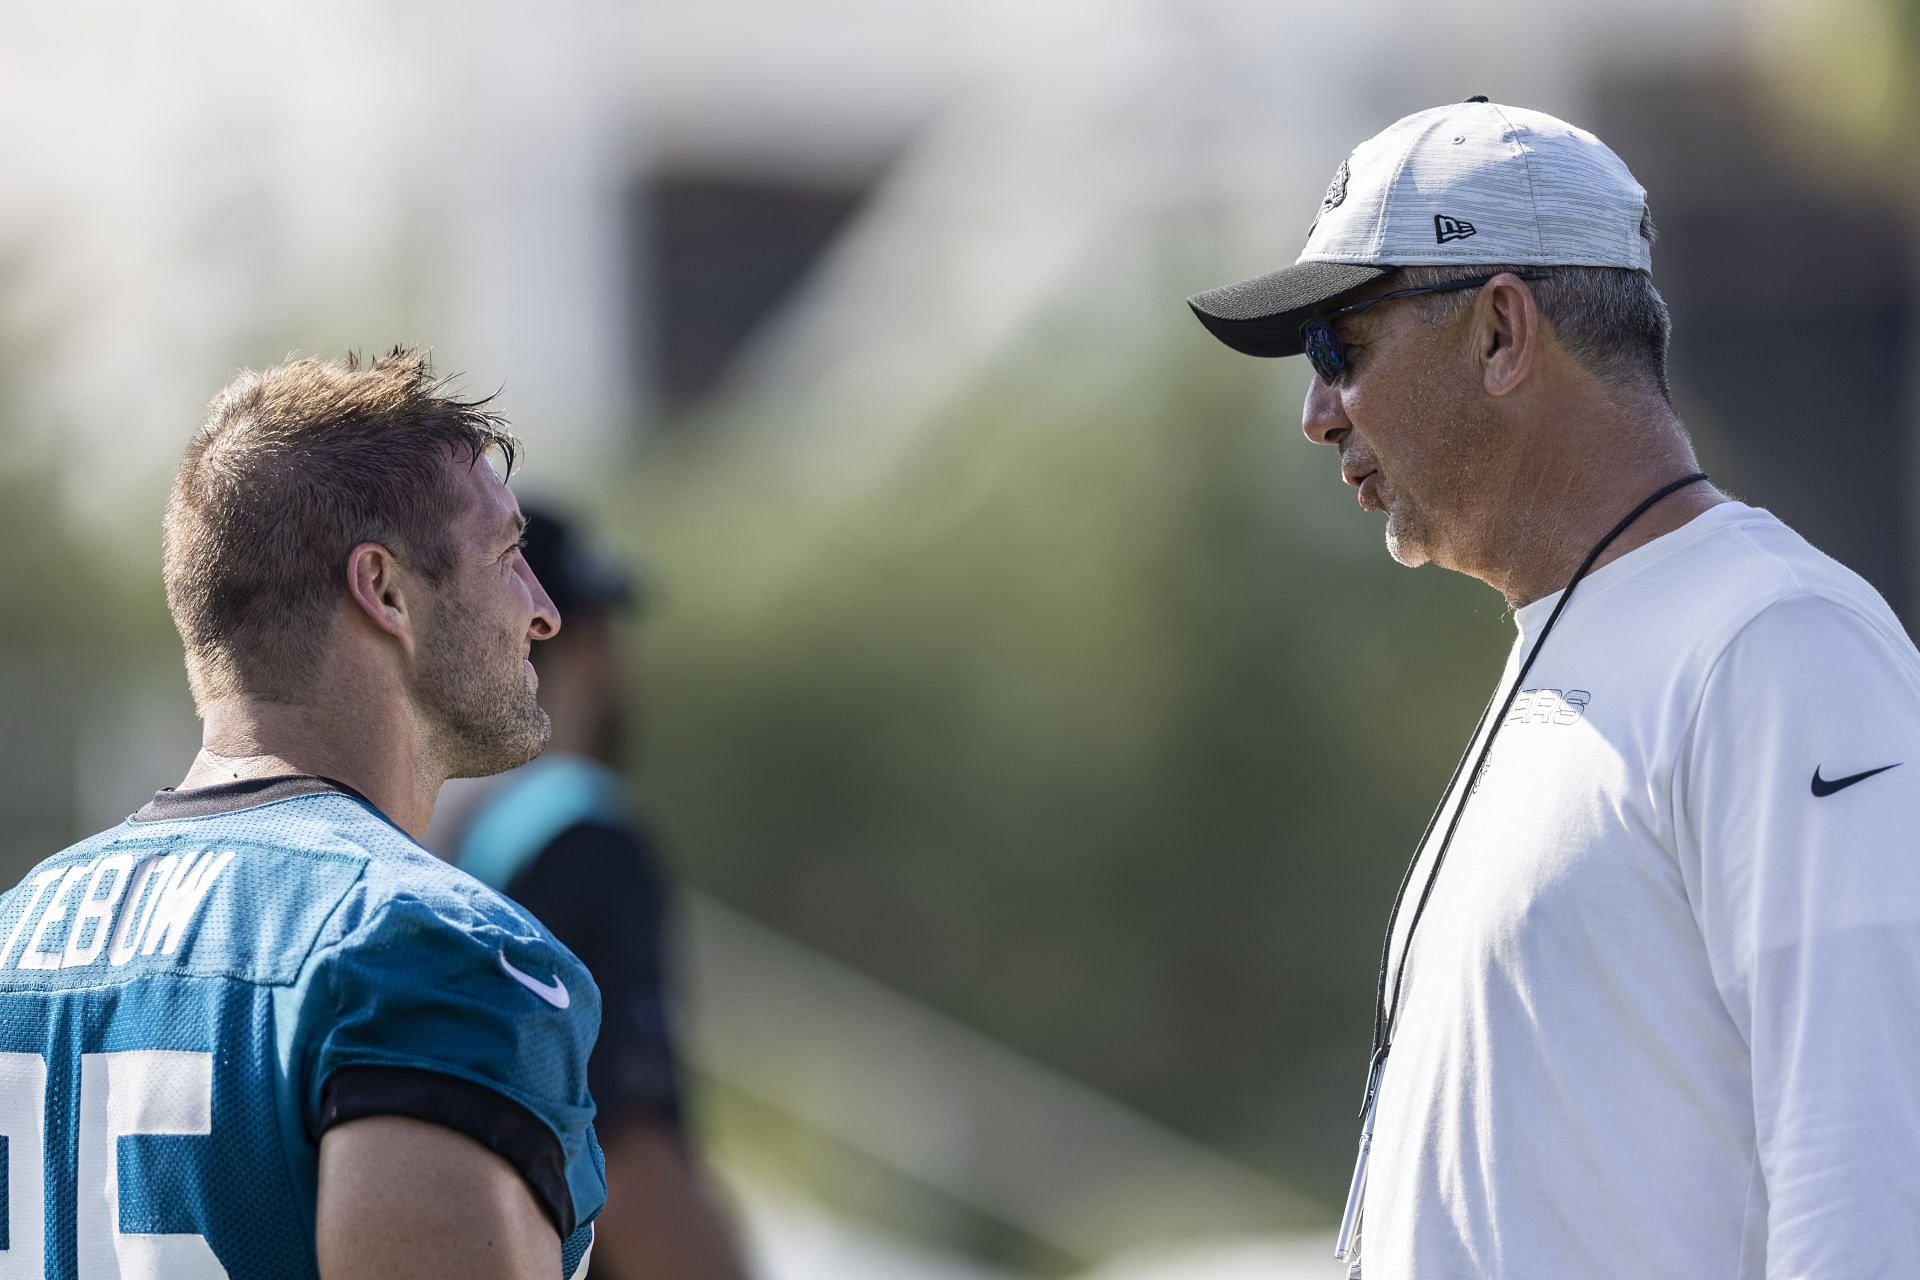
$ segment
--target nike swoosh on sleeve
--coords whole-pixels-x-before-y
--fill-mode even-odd
[[[506,974],[554,1008],[564,1010],[571,1005],[570,995],[562,980],[557,975],[549,982],[542,982],[514,966],[503,951],[498,952],[499,964]]]
[[[1901,761],[1840,778],[1829,780],[1821,778],[1820,767],[1816,766],[1811,782],[1811,794],[1816,797],[1824,797],[1891,769],[1898,767]]]

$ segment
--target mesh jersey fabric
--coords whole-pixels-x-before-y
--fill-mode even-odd
[[[426,852],[364,802],[325,785],[227,810],[126,822],[49,858],[0,899],[0,1127],[6,1139],[4,1249],[26,1274],[178,1277],[317,1277],[314,1238],[318,1146],[343,1081],[363,1082],[357,1113],[410,1113],[441,1122],[457,1107],[460,1128],[487,1106],[554,1152],[545,1205],[565,1231],[555,1275],[575,1274],[606,1190],[584,1069],[597,1027],[600,997],[584,966],[541,925],[495,892]],[[379,1094],[378,1082],[404,1075],[427,1089]]]

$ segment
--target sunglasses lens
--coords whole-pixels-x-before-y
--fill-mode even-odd
[[[1329,324],[1320,320],[1310,320],[1303,325],[1304,352],[1315,371],[1325,382],[1333,383],[1345,366],[1344,353]]]

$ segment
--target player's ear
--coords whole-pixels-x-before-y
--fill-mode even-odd
[[[1490,395],[1503,396],[1517,389],[1526,379],[1539,352],[1544,322],[1532,292],[1515,274],[1504,273],[1494,277],[1478,294],[1473,314],[1475,349],[1484,389]]]
[[[364,542],[352,548],[347,561],[347,585],[351,604],[374,628],[398,638],[410,655],[415,641],[416,603],[408,593],[409,579],[398,559],[391,550],[378,542]]]

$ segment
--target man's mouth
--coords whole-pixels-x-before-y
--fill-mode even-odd
[[[1379,510],[1377,469],[1357,469],[1352,471],[1343,471],[1343,480],[1356,488],[1358,505],[1364,510]]]

